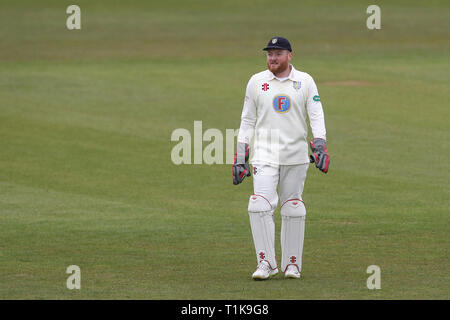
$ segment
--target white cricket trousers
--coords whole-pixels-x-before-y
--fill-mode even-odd
[[[266,198],[274,211],[277,207],[279,199],[281,207],[288,199],[297,199],[301,200],[308,168],[309,168],[309,162],[308,164],[292,165],[277,165],[257,164],[253,164],[253,180],[254,194],[260,195]],[[279,191],[277,194],[277,186]]]

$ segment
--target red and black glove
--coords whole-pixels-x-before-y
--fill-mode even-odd
[[[316,167],[320,170],[325,173],[327,173],[329,168],[330,158],[328,152],[326,148],[326,142],[324,139],[318,138],[314,138],[310,143],[310,147],[313,153],[310,157],[311,161],[315,163]]]
[[[238,142],[237,149],[234,159],[234,163],[232,167],[233,180],[233,184],[236,185],[240,184],[246,176],[251,176],[251,172],[250,167],[248,162],[249,158],[250,149],[248,144],[244,143]]]

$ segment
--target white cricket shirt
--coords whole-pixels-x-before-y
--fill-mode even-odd
[[[309,74],[297,70],[290,64],[291,70],[289,77],[279,80],[273,73],[268,70],[263,71],[252,76],[247,85],[238,138],[238,142],[251,143],[253,139],[251,163],[265,163],[281,165],[291,165],[309,163],[308,151],[309,145],[307,141],[308,128],[306,118],[308,117],[314,138],[321,138],[326,140],[326,133],[323,110],[317,88],[313,79]]]

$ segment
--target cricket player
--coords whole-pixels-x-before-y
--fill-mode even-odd
[[[250,196],[248,210],[258,266],[251,278],[257,280],[264,280],[278,273],[278,266],[275,251],[275,227],[273,215],[280,199],[282,221],[281,230],[281,269],[286,278],[300,278],[304,237],[306,209],[302,197],[306,175],[310,161],[315,163],[316,167],[323,172],[327,173],[330,161],[326,146],[326,133],[323,110],[316,84],[310,75],[295,69],[290,62],[293,56],[290,43],[285,37],[272,37],[264,49],[267,53],[267,69],[252,76],[247,85],[238,138],[237,148],[232,169],[234,185],[240,184],[246,176],[251,176],[251,170],[249,165],[250,151],[252,151],[253,181],[254,193]],[[313,154],[308,158],[308,149],[307,136],[308,132],[307,117],[313,134],[313,139],[309,144]],[[249,146],[253,140],[252,150]]]

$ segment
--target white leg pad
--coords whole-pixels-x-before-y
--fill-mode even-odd
[[[285,272],[287,267],[290,265],[295,265],[300,273],[302,265],[302,256],[304,237],[306,210],[303,202],[298,199],[291,199],[286,201],[281,208],[282,223],[281,230],[281,237],[282,259],[281,264],[282,272]]]
[[[268,201],[264,197],[257,195],[252,195],[249,200],[248,213],[249,211],[250,222],[253,238],[258,264],[262,261],[268,262],[270,267],[272,270],[277,269],[277,264],[275,254],[275,226],[272,207]]]

